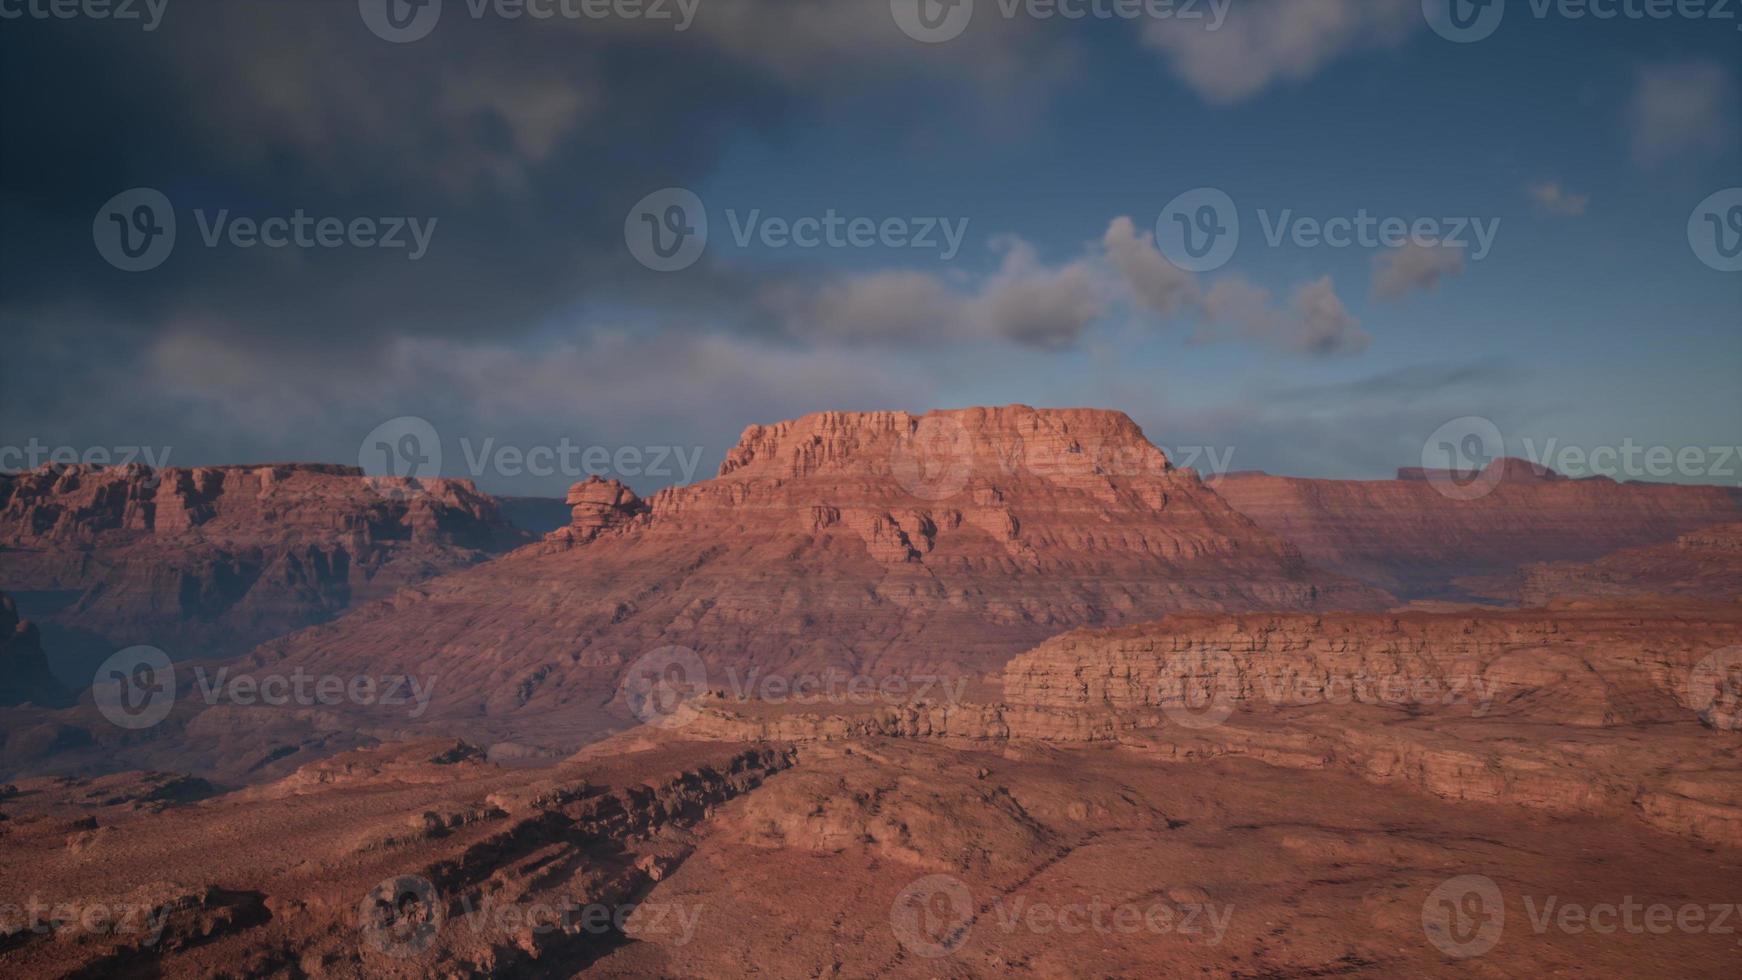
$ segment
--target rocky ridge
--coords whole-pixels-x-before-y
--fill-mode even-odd
[[[49,466],[0,477],[0,586],[41,608],[32,616],[54,635],[58,656],[88,647],[104,655],[120,647],[146,643],[163,647],[173,658],[221,656],[240,652],[266,639],[333,617],[357,604],[386,597],[401,587],[478,562],[529,540],[502,518],[494,501],[466,480],[369,478],[354,468],[304,464],[156,469],[135,464],[121,467]]]
[[[1742,778],[1732,758],[1742,733],[1742,691],[1711,692],[1695,682],[1720,648],[1742,642],[1742,609],[1672,604],[1658,607],[1602,607],[1472,613],[1175,615],[1148,625],[1075,631],[1050,639],[1006,665],[1000,687],[964,698],[791,712],[715,694],[697,701],[679,729],[687,735],[726,739],[847,740],[869,737],[1119,744],[1177,762],[1242,756],[1285,768],[1338,771],[1455,801],[1505,803],[1561,814],[1627,815],[1668,833],[1742,847]],[[1713,696],[1723,699],[1714,725]]]
[[[1742,598],[1742,522],[1706,527],[1680,536],[1674,542],[1625,549],[1589,562],[1534,563],[1523,568],[1516,596],[1527,605],[1540,605],[1557,599],[1642,597],[1656,595],[1727,601]]]
[[[1496,459],[1473,486],[1489,490],[1467,499],[1456,499],[1421,470],[1402,470],[1397,480],[1325,480],[1233,472],[1211,483],[1230,504],[1265,528],[1297,545],[1308,561],[1407,598],[1470,598],[1473,594],[1458,579],[1513,574],[1526,563],[1593,559],[1623,548],[1668,543],[1681,534],[1714,524],[1742,520],[1742,490],[1727,487],[1615,482],[1607,478],[1569,479],[1521,459]]]

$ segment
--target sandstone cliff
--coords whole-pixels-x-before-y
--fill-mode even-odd
[[[1529,562],[1591,559],[1622,548],[1669,542],[1680,534],[1709,525],[1742,519],[1742,491],[1726,487],[1614,482],[1606,478],[1569,480],[1520,460],[1497,460],[1498,476],[1490,493],[1462,501],[1443,495],[1419,470],[1400,472],[1400,479],[1388,481],[1317,480],[1252,473],[1229,474],[1213,482],[1218,493],[1259,525],[1297,545],[1309,562],[1409,598],[1468,597],[1455,578],[1512,574]]]

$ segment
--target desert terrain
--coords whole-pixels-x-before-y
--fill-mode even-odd
[[[17,901],[0,909],[0,959],[11,976],[1227,976],[1731,976],[1742,959],[1734,917],[1742,862],[1742,566],[1736,493],[1718,488],[1569,480],[1509,463],[1482,500],[1451,500],[1416,473],[1387,484],[1234,475],[1208,483],[1173,463],[1119,412],[1009,407],[916,415],[828,413],[748,429],[714,479],[641,498],[623,484],[590,478],[570,491],[568,525],[540,536],[512,527],[495,500],[460,482],[379,486],[359,474],[313,467],[177,472],[59,468],[0,478],[7,593],[76,592],[51,623],[154,640],[176,652],[70,684],[51,639],[10,597],[0,609],[5,784],[0,789],[0,865]],[[259,641],[239,657],[198,643],[206,630]]]

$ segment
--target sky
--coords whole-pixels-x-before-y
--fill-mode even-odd
[[[1501,0],[1448,17],[1447,0],[1023,0],[588,0],[135,0],[121,19],[97,0],[0,0],[0,470],[60,457],[180,465],[311,460],[469,477],[493,492],[550,495],[594,471],[641,489],[708,477],[745,427],[826,409],[909,411],[1003,403],[1122,409],[1183,465],[1337,478],[1384,478],[1451,446],[1531,458],[1572,474],[1742,485],[1742,93],[1742,11],[1645,18],[1642,0],[1595,3],[1621,17],[1575,16],[1584,5]]]

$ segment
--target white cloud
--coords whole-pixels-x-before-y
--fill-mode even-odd
[[[828,281],[820,285],[788,283],[763,291],[762,305],[795,340],[857,344],[950,343],[996,340],[1053,351],[1074,347],[1092,325],[1121,309],[1163,325],[1194,317],[1203,322],[1193,340],[1243,339],[1307,355],[1347,354],[1362,351],[1370,339],[1346,309],[1328,277],[1297,285],[1286,308],[1275,306],[1269,292],[1237,277],[1221,279],[1205,295],[1194,275],[1172,266],[1158,250],[1151,234],[1139,234],[1128,216],[1113,219],[1099,242],[1086,255],[1061,265],[1044,264],[1032,244],[1010,235],[992,242],[1004,254],[997,271],[976,282],[915,270],[881,271]],[[1433,278],[1445,272],[1444,260],[1435,257]],[[1408,274],[1418,279],[1425,274],[1411,267]]]
[[[1131,219],[1121,215],[1112,222],[1103,238],[1103,244],[1108,260],[1122,276],[1139,302],[1154,312],[1167,316],[1177,314],[1182,307],[1197,302],[1197,289],[1194,277],[1168,261],[1155,246],[1153,235],[1148,233],[1138,235]]]
[[[783,284],[766,292],[761,301],[783,321],[788,332],[796,336],[853,342],[919,340],[958,330],[962,326],[964,299],[932,273],[912,270],[891,270],[831,281],[808,293],[803,285]]]
[[[1231,5],[1226,22],[1215,30],[1205,30],[1207,20],[1152,19],[1144,26],[1143,40],[1166,57],[1173,72],[1208,101],[1222,105],[1242,101],[1281,81],[1297,82],[1307,79],[1337,59],[1352,52],[1395,45],[1424,23],[1418,0],[1251,0]]]
[[[992,243],[1004,253],[999,269],[978,283],[959,287],[931,272],[914,270],[887,270],[827,281],[819,286],[785,283],[764,291],[760,302],[793,337],[804,340],[855,343],[951,342],[996,339],[1052,350],[1072,346],[1084,330],[1105,312],[1107,287],[1091,256],[1056,267],[1043,264],[1031,243],[1006,235]]]
[[[1557,181],[1547,181],[1529,186],[1528,192],[1540,210],[1550,213],[1568,216],[1582,216],[1589,206],[1589,195],[1573,193],[1567,190]]]
[[[1461,275],[1465,268],[1465,250],[1460,247],[1445,245],[1426,245],[1410,241],[1402,246],[1374,256],[1372,294],[1377,299],[1398,300],[1415,291],[1431,292],[1448,276]]]
[[[1627,112],[1633,158],[1640,165],[1652,169],[1679,158],[1713,155],[1734,144],[1736,132],[1736,82],[1728,70],[1714,62],[1689,62],[1645,67],[1640,70]]]
[[[1031,244],[1012,237],[1000,243],[1006,249],[1003,265],[971,308],[970,319],[985,333],[1029,345],[1052,349],[1071,347],[1089,324],[1104,313],[1104,290],[1089,260],[1079,260],[1055,269],[1041,264]]]
[[[1206,322],[1193,339],[1210,342],[1230,335],[1261,342],[1292,352],[1316,356],[1358,353],[1366,349],[1371,340],[1337,295],[1329,275],[1297,286],[1286,308],[1275,306],[1271,292],[1238,276],[1228,276],[1216,282],[1204,299]]]

